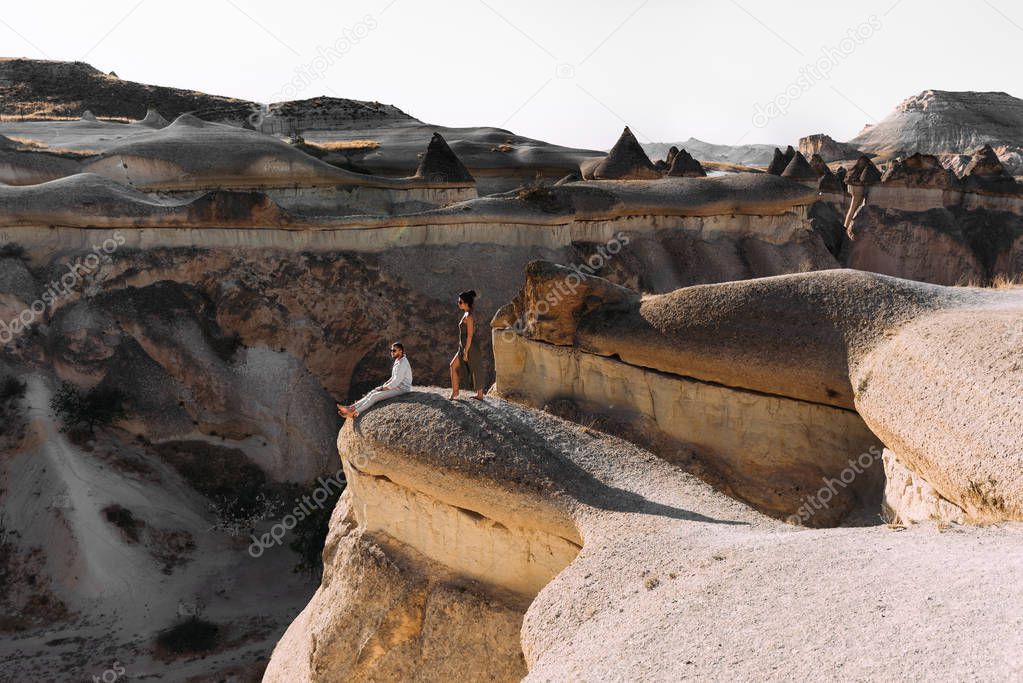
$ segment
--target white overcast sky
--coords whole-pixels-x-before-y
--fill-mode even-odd
[[[862,0],[858,2],[722,0],[707,2],[691,0],[454,0],[443,2],[389,0],[310,2],[299,0],[112,0],[92,1],[49,0],[0,4],[0,51],[2,55],[85,61],[127,79],[261,101],[277,100],[283,91],[295,99],[323,94],[390,103],[427,122],[451,126],[492,125],[560,144],[607,149],[627,122],[642,141],[674,141],[694,137],[717,143],[793,143],[802,135],[821,131],[848,140],[866,123],[885,117],[900,100],[926,89],[1003,91],[1022,96],[1019,47],[1023,42],[1023,3],[1006,0]],[[830,69],[829,75],[799,76],[806,66],[820,62]],[[309,83],[292,91],[285,88],[304,70]],[[765,109],[781,96],[789,100],[784,113]],[[849,30],[860,32],[859,41],[848,40]]]

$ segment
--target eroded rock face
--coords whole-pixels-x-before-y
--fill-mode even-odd
[[[927,90],[900,103],[892,113],[876,124],[864,130],[849,143],[866,152],[894,154],[902,150],[927,154],[958,153],[984,145],[1011,142],[1018,144],[1023,137],[1023,101],[1002,92],[954,92],[935,90]]]
[[[1023,235],[1023,219],[1011,213],[953,208],[935,208],[922,211],[904,211],[882,208],[868,204],[857,212],[848,227],[850,239],[844,254],[844,262],[852,268],[945,285],[968,283],[984,284],[999,276],[1014,272],[1018,239]],[[927,249],[921,249],[920,244],[928,244]]]
[[[341,453],[352,476],[417,490],[462,509],[461,515],[434,516],[434,505],[397,511],[391,530],[370,531],[374,489],[351,488],[336,508],[325,554],[327,569],[319,591],[276,648],[266,674],[270,681],[417,679],[576,680],[600,675],[617,680],[648,680],[689,675],[711,678],[726,667],[740,678],[769,677],[772,670],[809,677],[823,665],[868,678],[870,674],[898,678],[920,670],[944,670],[956,675],[1006,676],[1016,665],[1003,654],[1023,641],[1013,628],[1023,588],[1017,533],[1009,528],[962,528],[951,534],[921,528],[896,534],[882,526],[805,531],[762,516],[657,456],[617,437],[490,396],[484,401],[449,402],[435,389],[421,389],[369,411],[340,433]],[[464,569],[489,558],[457,531],[469,525],[495,539],[494,557],[500,557],[499,538],[519,528],[541,526],[554,534],[578,535],[584,547],[529,603],[512,607]],[[450,539],[442,558],[428,562],[397,536],[419,542],[424,532]],[[826,616],[825,628],[806,631],[777,616],[809,611]],[[807,582],[793,606],[792,573],[827,572],[828,582]],[[863,595],[886,595],[898,576],[901,600],[885,602],[886,619],[877,619],[878,606]],[[878,661],[870,656],[900,635],[906,646],[901,656]],[[967,610],[920,612],[916,605],[928,601],[971,607]],[[950,662],[943,658],[949,641],[959,651],[978,654]],[[773,644],[757,657],[747,657],[751,640]],[[835,631],[851,634],[846,647],[833,647]],[[829,489],[820,483],[809,496],[826,502]],[[932,644],[937,632],[946,634],[939,650]]]
[[[845,183],[849,185],[865,186],[875,184],[880,182],[882,178],[881,174],[870,158],[864,155],[859,158],[854,166],[847,174],[844,179]]]
[[[941,523],[953,523],[962,524],[965,520],[965,515],[962,509],[941,497],[929,483],[899,462],[892,451],[885,449],[883,456],[885,475],[885,490],[883,506],[884,515],[891,523],[906,524],[934,521]]]
[[[819,176],[817,172],[812,168],[803,155],[799,152],[795,152],[792,159],[786,166],[780,176],[797,181],[811,181],[816,182]]]
[[[484,595],[458,576],[392,540],[390,545],[357,527],[351,508],[360,502],[347,492],[334,513],[324,555],[324,583],[278,644],[263,679],[268,682],[292,683],[331,680],[363,681],[376,680],[418,680],[425,681],[472,680],[518,681],[527,673],[518,640],[523,608],[514,602]]]
[[[882,185],[914,188],[958,189],[960,184],[952,172],[944,167],[936,156],[917,153],[909,157],[894,162],[886,171],[881,179]]]
[[[1023,311],[1023,294],[1014,290],[995,292],[938,287],[853,271],[835,271],[687,288],[637,301],[615,297],[607,308],[597,305],[578,317],[572,348],[562,351],[530,339],[524,325],[512,332],[495,328],[495,342],[503,345],[498,353],[498,387],[507,386],[538,406],[556,398],[573,398],[592,406],[618,406],[653,420],[678,441],[696,444],[715,430],[710,426],[678,431],[693,409],[674,416],[671,405],[705,406],[714,401],[682,398],[684,391],[660,389],[661,399],[640,402],[621,387],[648,385],[641,370],[633,379],[600,383],[594,378],[615,375],[609,368],[617,363],[683,378],[857,411],[878,438],[943,496],[965,510],[970,520],[1021,519],[1023,512],[1016,445],[1023,436],[1015,416],[1022,414],[1018,345],[1012,342],[1011,324]],[[749,491],[739,474],[749,467],[730,468],[728,462],[738,447],[716,444],[704,450],[720,454],[714,462],[743,498],[775,513],[784,506]],[[965,390],[989,426],[975,432],[974,421],[952,430],[936,428]],[[919,392],[913,401],[897,400],[898,387],[935,386],[935,375],[947,376],[949,364],[956,368],[944,391]],[[756,400],[725,396],[723,402],[737,402],[739,414],[756,414]],[[542,299],[545,280],[526,282],[532,299]],[[615,360],[601,372],[584,364],[603,365],[591,356]],[[979,340],[966,346],[953,341],[962,337]],[[828,420],[819,418],[804,423],[823,426]],[[800,461],[804,467],[816,464],[811,456]],[[796,478],[789,467],[781,479]],[[998,363],[984,362],[982,357],[999,357]],[[989,378],[979,384],[970,373]],[[749,425],[737,431],[756,433]],[[562,325],[560,340],[570,332]]]
[[[800,138],[797,150],[807,157],[818,155],[826,162],[858,158],[863,153],[853,145],[837,142],[827,134],[815,134]]]

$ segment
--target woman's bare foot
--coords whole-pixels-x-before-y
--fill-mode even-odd
[[[460,397],[458,393],[452,393],[447,397],[449,401],[450,400],[456,400]]]
[[[477,394],[473,396],[473,398],[480,401],[484,400],[484,395],[482,392],[478,392]]]

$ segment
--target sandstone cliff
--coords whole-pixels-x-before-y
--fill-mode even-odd
[[[644,450],[608,434],[500,400],[448,402],[435,390],[419,389],[344,425],[337,443],[351,485],[333,515],[322,586],[276,648],[266,673],[266,681],[377,680],[404,677],[419,680],[656,680],[695,677],[769,678],[778,672],[809,677],[822,667],[857,677],[904,677],[920,671],[1009,676],[1019,664],[1011,654],[1022,642],[1014,629],[1023,565],[1011,528],[965,528],[946,534],[926,525],[897,534],[883,526],[806,531],[766,518]],[[794,601],[792,577],[826,575],[828,581],[802,581]],[[896,637],[904,645],[896,655],[879,657]],[[806,629],[798,619],[813,613],[818,627]],[[945,656],[950,646],[963,654],[950,662]],[[841,647],[834,647],[835,632],[844,633]],[[509,567],[518,581],[508,586]]]

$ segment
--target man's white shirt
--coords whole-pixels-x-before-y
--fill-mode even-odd
[[[392,389],[407,391],[411,390],[413,380],[411,367],[407,357],[403,356],[399,359],[393,362],[391,378],[387,381],[386,386]]]

